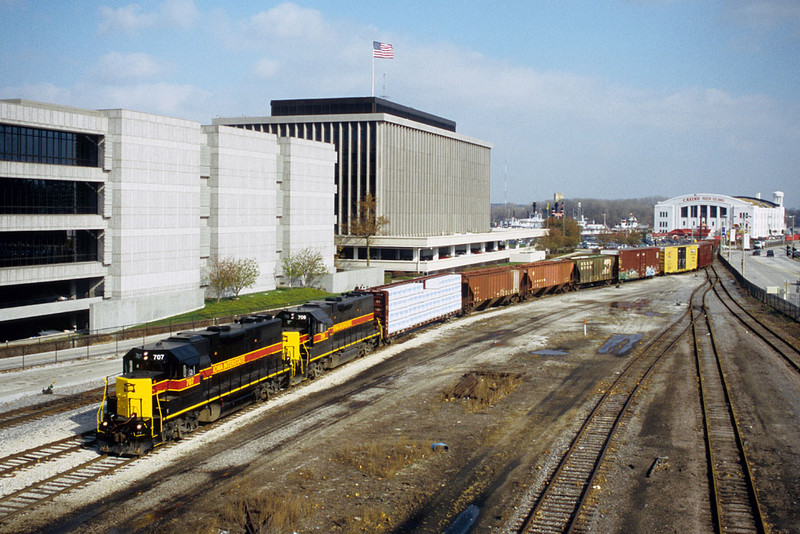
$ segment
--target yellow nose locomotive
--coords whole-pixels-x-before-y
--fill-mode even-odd
[[[106,393],[98,414],[97,440],[102,451],[118,454],[139,455],[163,442],[179,438],[195,429],[202,422],[211,422],[247,402],[268,396],[270,391],[276,391],[288,368],[282,357],[281,320],[266,316],[245,317],[235,324],[208,327],[204,330],[183,332],[164,340],[131,349],[123,358],[123,375],[117,376],[112,387],[107,380]]]
[[[107,385],[103,403],[98,411],[97,440],[102,451],[122,455],[139,455],[164,442],[182,437],[202,423],[211,422],[249,402],[266,399],[273,393],[366,353],[381,340],[380,329],[374,319],[372,294],[350,293],[282,311],[276,319],[267,315],[246,317],[233,324],[180,333],[167,339],[132,349],[123,357],[123,373]]]

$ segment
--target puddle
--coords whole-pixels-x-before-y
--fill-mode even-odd
[[[614,308],[627,309],[641,309],[649,306],[649,300],[637,300],[632,302],[630,301],[614,301],[610,303],[610,307]]]
[[[635,344],[642,338],[642,334],[633,334],[629,335],[621,334],[614,334],[608,339],[598,351],[601,354],[612,354],[620,356],[625,354],[632,349]]]
[[[479,516],[480,510],[475,504],[469,506],[463,511],[460,513],[449,527],[443,531],[446,534],[464,534],[468,533]]]
[[[552,356],[565,355],[569,353],[565,350],[557,349],[541,349],[532,352],[532,354],[539,355]]]

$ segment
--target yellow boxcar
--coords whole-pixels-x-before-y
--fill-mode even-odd
[[[698,245],[694,244],[690,245],[681,245],[667,246],[663,247],[663,252],[661,256],[661,272],[664,274],[678,273],[695,270],[698,264]]]

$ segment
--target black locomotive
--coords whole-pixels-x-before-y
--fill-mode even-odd
[[[126,455],[139,455],[164,442],[177,439],[197,428],[200,423],[212,422],[247,403],[257,400],[265,400],[272,394],[304,379],[316,377],[321,371],[363,354],[380,340],[380,330],[374,319],[372,294],[349,294],[310,303],[281,312],[278,317],[259,315],[242,318],[236,323],[181,333],[164,340],[131,349],[123,358],[123,374],[116,377],[115,386],[111,392],[107,379],[105,397],[98,413],[97,438],[101,451]]]

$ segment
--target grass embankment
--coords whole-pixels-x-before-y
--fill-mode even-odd
[[[237,299],[231,298],[222,299],[218,302],[214,300],[207,300],[203,309],[148,323],[148,325],[157,326],[163,324],[186,323],[196,320],[256,313],[301,304],[308,301],[321,299],[333,295],[320,289],[308,288],[285,288],[259,293],[244,295]]]

